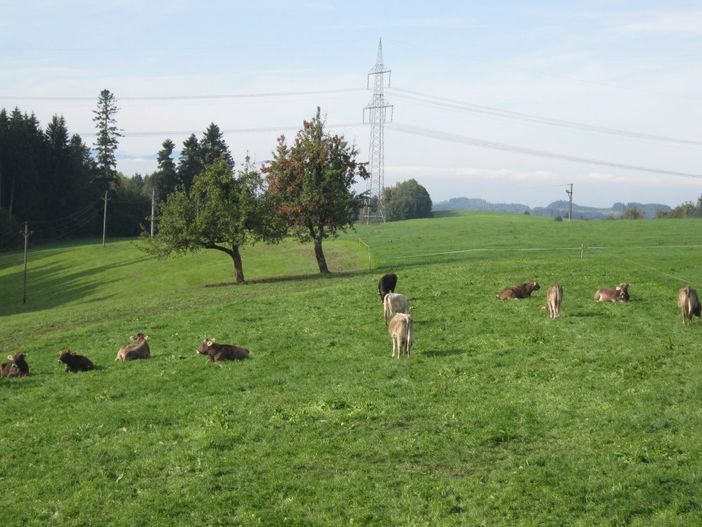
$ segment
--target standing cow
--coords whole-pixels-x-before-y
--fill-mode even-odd
[[[550,286],[547,292],[547,302],[546,306],[548,310],[550,318],[554,319],[560,316],[560,308],[563,296],[563,287],[557,283]]]
[[[409,307],[407,299],[404,295],[397,293],[387,293],[384,298],[383,302],[384,312],[384,319],[387,325],[396,313],[409,313]]]
[[[690,325],[694,316],[701,317],[702,311],[702,306],[700,303],[696,290],[688,286],[679,290],[677,301],[678,307],[680,308],[682,317],[683,324]]]
[[[394,273],[387,273],[381,277],[378,284],[378,288],[380,297],[380,301],[383,302],[386,294],[394,291],[397,283],[397,275]]]
[[[400,358],[400,355],[406,355],[409,359],[413,342],[413,322],[411,314],[398,313],[393,317],[388,326],[388,330],[393,342],[393,346],[392,357]]]

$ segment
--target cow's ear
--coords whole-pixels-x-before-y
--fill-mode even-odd
[[[148,341],[149,337],[148,335],[145,335],[144,338],[145,341]]]
[[[616,291],[620,291],[621,289],[620,285],[619,287],[618,285],[615,289]]]
[[[212,345],[214,342],[214,340],[207,340],[206,342],[207,346],[212,346]]]
[[[15,358],[11,355],[8,355],[8,359],[11,361],[15,360],[13,359]]]
[[[217,340],[213,338],[212,338],[210,342],[213,343]]]

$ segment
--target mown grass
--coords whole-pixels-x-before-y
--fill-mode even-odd
[[[233,280],[228,257],[204,253],[161,261],[146,257],[129,240],[112,243],[105,249],[88,242],[40,249],[31,254],[29,304],[21,306],[21,254],[0,254],[0,346],[5,353],[28,352],[31,377],[0,381],[0,446],[5,455],[0,470],[2,519],[5,525],[687,525],[702,524],[701,323],[684,328],[675,304],[676,290],[686,282],[700,286],[702,232],[697,221],[617,221],[558,223],[540,218],[481,214],[364,227],[327,245],[334,276],[317,276],[311,247],[288,243],[278,247],[257,246],[243,252],[247,286],[203,287]],[[391,269],[399,275],[398,290],[410,298],[417,342],[410,360],[393,360],[375,284],[380,274]],[[251,348],[252,360],[210,365],[193,351],[204,334]],[[114,363],[117,348],[139,329],[149,333],[153,357],[145,362]],[[67,345],[93,359],[98,370],[76,375],[63,373],[56,352]],[[528,301],[497,302],[493,294],[503,286],[537,278],[544,288]],[[629,281],[633,300],[628,305],[600,305],[591,300],[595,288]],[[561,320],[550,321],[542,307],[546,286],[556,280],[566,288]],[[374,270],[367,272],[368,254],[358,237],[369,246]]]

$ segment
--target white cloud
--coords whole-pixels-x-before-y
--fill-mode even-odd
[[[681,34],[702,36],[702,11],[690,11],[686,12],[666,12],[641,14],[636,17],[628,16],[612,24],[612,29],[620,33],[635,34],[673,34],[677,35]]]

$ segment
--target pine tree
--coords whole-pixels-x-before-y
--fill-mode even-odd
[[[175,145],[170,139],[166,139],[162,144],[162,148],[158,153],[158,169],[156,173],[156,193],[158,201],[162,201],[166,200],[167,196],[174,192],[179,184],[179,180],[175,163],[172,157]]]
[[[99,168],[99,174],[98,178],[103,184],[107,188],[119,181],[116,169],[116,158],[115,153],[117,149],[120,137],[123,137],[122,130],[117,127],[117,123],[115,116],[119,109],[116,104],[115,96],[109,90],[105,89],[100,92],[98,100],[97,109],[93,111],[94,115],[93,120],[95,122],[97,130],[97,136],[94,145],[97,152],[97,164]]]
[[[200,143],[200,158],[203,165],[209,165],[220,159],[233,168],[234,166],[234,160],[219,128],[216,124],[211,123],[205,132]]]
[[[192,185],[194,178],[203,170],[203,165],[201,161],[200,148],[200,144],[195,135],[191,134],[183,143],[183,148],[180,153],[177,171],[179,181],[183,186],[184,190],[188,192]]]

